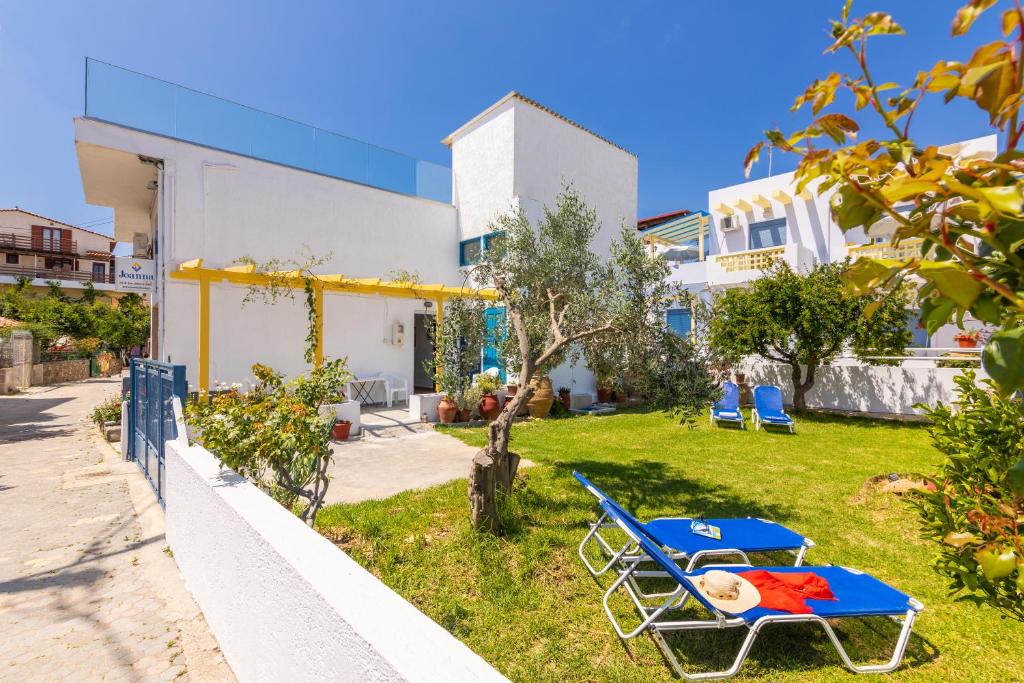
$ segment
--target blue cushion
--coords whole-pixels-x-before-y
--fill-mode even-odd
[[[707,519],[707,523],[720,527],[722,538],[717,540],[693,533],[690,529],[691,518],[660,518],[638,526],[665,546],[690,555],[703,550],[738,549],[748,552],[770,552],[800,549],[805,541],[803,536],[781,525],[772,522],[750,518],[721,518]]]

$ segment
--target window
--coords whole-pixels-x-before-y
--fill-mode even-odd
[[[786,245],[786,218],[752,223],[749,226],[749,249],[760,249]]]
[[[44,262],[45,268],[50,269],[59,269],[74,270],[74,261],[70,259],[50,257],[45,257]]]
[[[460,266],[469,266],[479,261],[483,253],[490,249],[492,244],[497,242],[504,236],[504,232],[500,231],[465,240],[460,242],[459,259]]]
[[[18,254],[9,253],[5,254],[5,264],[12,265],[19,265],[19,258]]]
[[[104,282],[106,279],[106,264],[98,262],[92,262],[92,280],[99,282]]]
[[[692,311],[688,308],[667,309],[666,316],[666,321],[670,329],[676,334],[681,337],[689,337],[692,333]]]

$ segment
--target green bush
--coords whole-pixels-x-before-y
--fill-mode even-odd
[[[103,423],[111,422],[121,423],[121,399],[119,395],[115,395],[108,398],[98,405],[91,411],[90,416],[91,421],[102,427]]]
[[[1024,622],[1024,550],[1021,543],[1024,526],[1024,469],[1019,463],[1024,457],[1024,402],[1018,397],[1001,397],[992,381],[985,380],[985,388],[976,385],[974,371],[966,371],[955,379],[958,386],[959,400],[957,408],[940,404],[933,409],[923,405],[932,422],[930,430],[935,447],[947,456],[936,478],[936,491],[923,493],[915,502],[922,520],[923,537],[939,544],[941,550],[935,560],[935,571],[950,579],[950,592],[959,599],[992,606],[1010,618]]]

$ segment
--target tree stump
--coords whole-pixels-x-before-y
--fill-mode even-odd
[[[491,456],[486,449],[481,449],[474,457],[469,477],[468,492],[472,524],[475,529],[496,532],[501,528],[497,512],[496,491],[499,469]]]

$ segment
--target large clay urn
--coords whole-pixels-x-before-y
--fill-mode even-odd
[[[486,420],[491,421],[496,420],[501,411],[501,406],[496,395],[492,394],[487,394],[482,397],[479,406],[479,412]]]
[[[554,397],[551,383],[549,377],[543,376],[544,377],[534,378],[530,385],[534,388],[534,392],[528,402],[528,407],[529,415],[534,418],[542,418],[547,417],[554,401]]]
[[[446,397],[447,398],[442,398],[438,405],[438,414],[441,423],[446,424],[454,423],[458,409],[456,403],[452,400]]]

